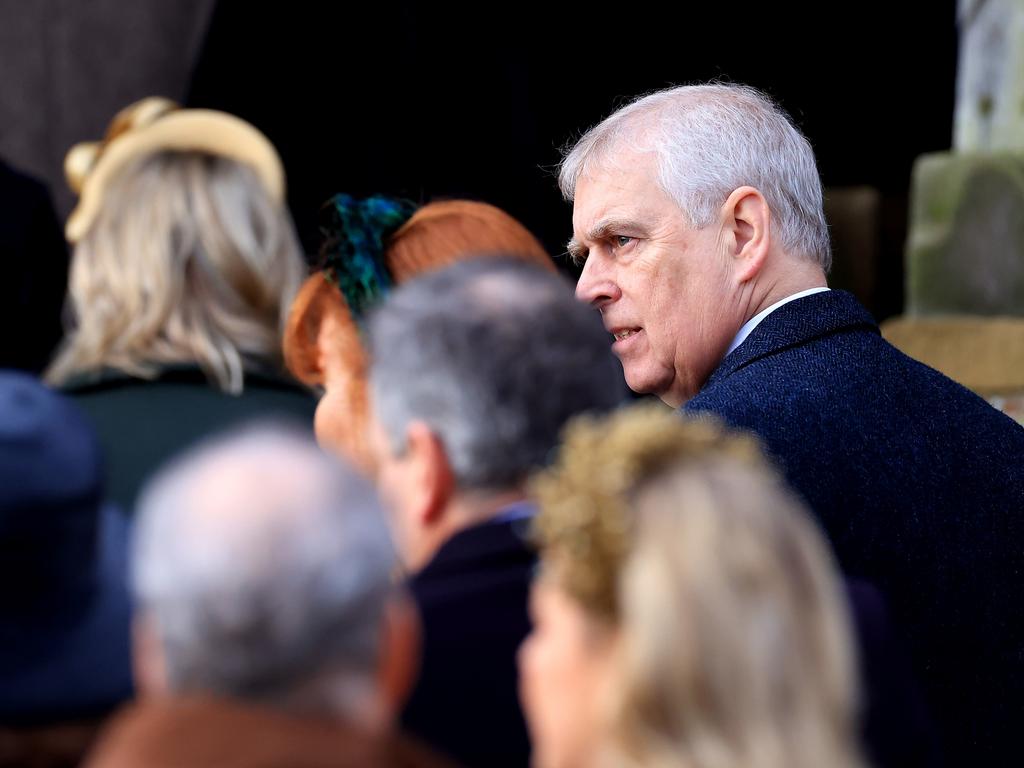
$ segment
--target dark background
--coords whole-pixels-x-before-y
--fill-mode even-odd
[[[671,6],[581,3],[511,4],[399,2],[353,3],[306,0],[89,0],[0,0],[0,218],[0,320],[10,332],[0,337],[0,363],[40,371],[60,336],[59,311],[65,288],[67,258],[59,231],[75,200],[62,181],[62,158],[74,142],[100,138],[116,110],[144,96],[159,95],[239,114],[266,132],[283,156],[289,183],[289,203],[307,253],[319,249],[318,207],[335,192],[395,194],[421,201],[457,196],[487,200],[519,217],[557,256],[571,233],[571,208],[558,194],[554,171],[563,146],[630,98],[666,86],[715,79],[753,84],[776,98],[808,136],[819,158],[835,252],[831,285],[852,289],[880,321],[903,309],[903,258],[912,163],[921,154],[951,147],[957,48],[954,0],[835,3],[677,3]]]
[[[870,225],[877,248],[864,253],[838,253],[837,262],[872,259],[869,295],[862,296],[881,319],[902,310],[902,260],[911,165],[920,153],[950,148],[955,94],[956,38],[955,1],[823,3],[729,4],[677,3],[670,8],[622,3],[599,10],[596,4],[498,5],[473,4],[379,3],[346,8],[343,3],[257,3],[223,0],[217,4],[190,83],[188,103],[233,111],[261,127],[279,147],[288,170],[292,211],[307,250],[317,250],[316,210],[333,192],[401,194],[423,202],[438,197],[469,196],[497,204],[523,220],[557,255],[571,233],[570,208],[558,195],[553,169],[566,142],[635,95],[667,86],[715,79],[752,84],[772,94],[793,117],[814,145],[826,188],[867,185],[877,191],[880,207]]]

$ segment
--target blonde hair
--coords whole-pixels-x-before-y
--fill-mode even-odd
[[[862,765],[857,744],[857,674],[845,601],[826,542],[749,438],[731,435],[711,422],[688,422],[671,413],[644,407],[625,410],[605,420],[584,419],[570,427],[559,462],[534,484],[542,508],[536,522],[545,564],[556,562],[550,576],[600,624],[615,628],[621,640],[618,673],[610,707],[608,764],[627,766],[687,766],[693,768],[851,768]]]
[[[243,390],[245,370],[281,366],[280,337],[288,307],[305,273],[302,256],[287,212],[272,199],[251,168],[237,161],[198,152],[163,152],[146,157],[125,168],[109,185],[102,210],[76,246],[70,273],[68,310],[74,325],[46,376],[51,383],[60,384],[77,374],[112,368],[146,379],[156,375],[161,364],[197,363],[218,388],[236,395]]]

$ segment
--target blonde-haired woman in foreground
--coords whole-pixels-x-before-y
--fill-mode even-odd
[[[749,438],[728,434],[712,423],[688,421],[650,406],[625,410],[604,419],[582,419],[569,428],[558,462],[533,483],[541,510],[535,524],[544,564],[533,591],[534,630],[520,651],[521,692],[533,740],[534,764],[543,768],[590,766],[680,766],[691,768],[853,768],[860,765],[856,719],[857,684],[849,621],[834,564],[824,539]]]

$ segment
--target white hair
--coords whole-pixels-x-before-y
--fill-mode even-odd
[[[135,540],[132,588],[142,609],[151,617],[166,659],[169,687],[176,692],[207,692],[289,708],[315,709],[322,714],[345,714],[371,685],[378,657],[380,634],[395,560],[382,513],[372,488],[354,472],[322,452],[306,434],[261,426],[219,439],[183,457],[157,477],[142,497]]]
[[[761,191],[771,211],[773,226],[785,250],[818,263],[827,272],[831,265],[829,237],[823,210],[822,187],[811,146],[780,107],[756,89],[747,86],[716,84],[670,88],[645,96],[620,109],[584,135],[565,156],[560,167],[559,185],[566,200],[573,200],[579,178],[598,167],[614,166],[616,156],[624,152],[651,153],[656,157],[659,186],[676,202],[694,228],[708,227],[732,191],[747,184]]]

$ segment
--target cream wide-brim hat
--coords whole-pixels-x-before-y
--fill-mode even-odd
[[[77,143],[66,155],[64,168],[69,187],[79,194],[79,201],[66,222],[65,235],[70,244],[78,242],[90,228],[102,208],[107,187],[120,171],[138,158],[164,151],[198,151],[235,160],[252,168],[274,201],[283,206],[285,194],[285,177],[280,157],[266,136],[244,120],[220,111],[201,109],[181,109],[172,100],[150,97],[126,107],[113,120],[104,141]]]

